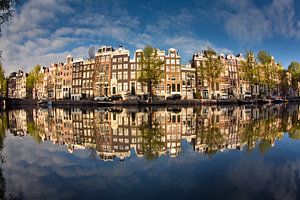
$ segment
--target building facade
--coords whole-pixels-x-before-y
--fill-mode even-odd
[[[95,60],[94,77],[94,84],[93,82],[94,88],[94,96],[98,96],[102,95],[109,96],[111,95],[110,83],[111,71],[111,55],[114,50],[111,46],[102,46],[98,51],[95,56]]]
[[[82,77],[82,99],[85,99],[90,100],[94,98],[94,94],[93,83],[94,74],[95,60],[84,60],[83,64]]]
[[[73,63],[73,59],[71,55],[68,55],[66,61],[66,62],[63,67],[63,80],[62,87],[63,95],[63,99],[71,99],[72,81],[72,75]]]
[[[81,100],[82,98],[82,78],[83,74],[84,60],[81,58],[77,58],[79,59],[74,59],[73,63],[72,74],[72,88],[71,99],[74,100]]]

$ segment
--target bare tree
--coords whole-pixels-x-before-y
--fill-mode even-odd
[[[95,57],[95,47],[93,46],[91,47],[90,47],[88,51],[89,59],[94,59]]]
[[[14,6],[16,2],[16,0],[1,0],[0,3],[0,32],[1,30],[1,25],[6,22],[11,18],[14,11]]]

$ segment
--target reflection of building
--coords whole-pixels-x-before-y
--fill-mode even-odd
[[[152,159],[163,155],[167,155],[171,157],[175,157],[183,150],[181,145],[183,138],[192,145],[194,150],[209,155],[228,149],[251,149],[255,147],[258,141],[261,141],[260,150],[264,151],[273,146],[276,140],[282,138],[284,132],[288,132],[295,135],[298,134],[296,126],[300,118],[299,111],[300,107],[292,106],[286,109],[285,105],[276,105],[269,107],[264,107],[260,108],[248,106],[234,107],[236,108],[215,106],[196,108],[172,108],[164,109],[148,108],[144,110],[140,110],[129,108],[117,109],[113,111],[102,109],[97,110],[76,108],[70,109],[60,109],[58,108],[46,110],[42,109],[33,111],[15,110],[8,113],[9,130],[16,135],[24,136],[29,134],[36,138],[40,137],[40,141],[44,141],[49,140],[56,144],[67,147],[70,153],[77,149],[83,149],[87,148],[92,149],[91,157],[98,155],[102,160],[111,161],[116,158],[123,160],[131,156],[131,152],[135,152],[138,157],[144,157],[147,159]]]
[[[14,134],[19,136],[23,136],[27,135],[27,112],[24,110],[13,110],[8,113],[9,125],[10,131]]]

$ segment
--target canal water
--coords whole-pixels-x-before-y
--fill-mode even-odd
[[[223,107],[213,106],[209,107],[127,108],[105,108],[93,109],[73,108],[67,109],[57,108],[28,110],[24,109],[7,111],[0,114],[0,146],[1,150],[0,199],[240,199],[300,199],[300,106],[294,104],[278,105]]]

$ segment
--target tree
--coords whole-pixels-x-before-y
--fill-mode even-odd
[[[263,84],[267,85],[267,95],[270,95],[270,90],[273,89],[276,84],[275,78],[278,73],[277,67],[274,61],[274,59],[269,53],[264,50],[262,50],[258,52],[257,58],[259,62],[260,72],[263,75],[262,80],[261,78]]]
[[[1,25],[6,22],[12,17],[14,10],[14,6],[16,2],[15,0],[1,0],[0,3],[0,33],[1,31]]]
[[[289,85],[288,71],[286,70],[285,70],[281,65],[278,72],[279,80],[279,87],[281,95],[284,96],[288,95]]]
[[[214,98],[215,96],[215,89],[216,79],[219,78],[220,75],[223,69],[223,65],[220,59],[217,55],[217,54],[213,49],[209,48],[208,49],[204,51],[204,56],[205,54],[206,59],[202,66],[203,70],[204,79],[206,79],[211,87],[212,87],[213,95]]]
[[[95,57],[95,47],[93,46],[91,47],[90,47],[88,51],[89,59],[94,59]]]
[[[240,70],[241,68],[241,77],[245,80],[249,82],[251,89],[251,95],[253,96],[253,87],[259,85],[260,75],[258,69],[257,62],[252,51],[248,51],[247,53],[246,51],[246,59],[245,61],[241,61]]]
[[[31,71],[27,77],[26,83],[26,87],[30,90],[34,89],[35,95],[36,97],[37,91],[37,84],[42,80],[43,76],[43,74],[41,72],[41,67],[40,65],[36,65]]]
[[[288,71],[291,75],[292,79],[292,85],[293,89],[297,91],[298,89],[298,82],[300,79],[300,63],[299,63],[295,61],[293,61],[293,63],[292,61],[288,67]]]
[[[0,91],[1,95],[6,96],[7,85],[7,81],[5,77],[5,72],[2,65],[1,60],[0,62]]]
[[[163,72],[160,67],[164,64],[164,61],[159,58],[158,54],[158,50],[149,45],[148,45],[143,49],[143,54],[139,62],[140,65],[142,70],[140,72],[138,79],[141,83],[143,83],[147,84],[147,88],[149,97],[153,97],[153,87],[155,87],[160,81],[162,77],[163,79]]]

